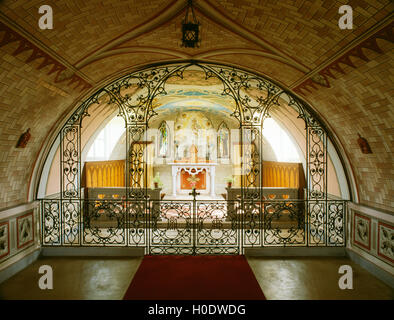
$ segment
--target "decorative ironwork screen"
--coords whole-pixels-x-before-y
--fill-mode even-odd
[[[309,108],[294,96],[271,81],[252,73],[225,66],[191,62],[157,66],[128,74],[99,90],[79,106],[60,131],[60,154],[61,190],[59,198],[41,199],[42,225],[42,243],[46,246],[144,246],[149,254],[171,253],[180,254],[239,254],[249,247],[276,246],[345,246],[345,228],[346,202],[342,200],[332,200],[327,197],[327,132]],[[230,201],[159,201],[150,199],[148,192],[145,136],[151,119],[156,114],[152,106],[154,99],[166,95],[166,82],[171,77],[183,78],[185,70],[191,68],[204,71],[205,79],[215,78],[220,80],[223,86],[222,95],[233,97],[235,106],[232,116],[239,121],[241,160],[241,197]],[[105,104],[115,106],[125,121],[126,133],[126,145],[125,196],[121,199],[102,200],[85,198],[81,186],[81,127],[92,105]],[[262,136],[264,121],[270,115],[270,111],[283,105],[293,108],[305,122],[306,138],[306,199],[269,199],[263,195],[263,157]]]

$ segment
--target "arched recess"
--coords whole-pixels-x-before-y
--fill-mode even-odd
[[[268,212],[274,207],[272,203],[265,203],[261,207],[261,201],[264,197],[262,179],[262,131],[264,127],[264,120],[282,106],[293,109],[303,121],[305,126],[305,169],[307,186],[305,192],[305,203],[297,203],[298,211],[302,205],[307,207],[308,216],[302,218],[308,229],[300,245],[335,245],[344,243],[343,224],[345,208],[336,204],[329,196],[327,189],[328,155],[328,148],[333,145],[329,138],[330,134],[315,112],[301,100],[269,79],[234,67],[190,61],[182,63],[176,63],[154,66],[139,70],[120,78],[97,91],[80,105],[62,127],[58,135],[60,162],[60,192],[58,202],[47,203],[42,210],[52,217],[51,228],[54,229],[54,221],[61,221],[63,226],[56,225],[55,238],[51,234],[47,243],[81,244],[82,236],[79,227],[81,220],[81,208],[83,196],[81,185],[81,130],[86,119],[95,107],[105,105],[117,110],[117,115],[124,118],[126,130],[126,141],[125,200],[134,199],[141,200],[138,211],[142,218],[148,204],[147,164],[144,157],[146,136],[150,121],[156,114],[154,108],[155,98],[166,95],[166,85],[169,79],[185,79],[189,70],[201,72],[206,80],[215,79],[219,81],[223,96],[231,97],[234,102],[233,116],[239,123],[240,166],[241,186],[240,208],[244,211],[242,223],[244,228],[243,245],[262,246],[268,238],[260,238],[264,225],[271,224],[274,215],[289,209],[289,205],[284,202],[270,218]],[[130,235],[133,244],[143,244],[144,232],[144,225],[137,220]],[[281,245],[287,245],[291,236],[277,235]],[[55,217],[50,211],[57,212]],[[262,212],[266,213],[262,221]],[[330,214],[334,219],[329,221]]]

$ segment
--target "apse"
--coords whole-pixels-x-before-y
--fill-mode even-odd
[[[215,197],[226,192],[226,182],[231,176],[234,180],[234,186],[240,186],[241,180],[239,175],[240,161],[239,153],[240,135],[239,124],[232,115],[232,109],[220,95],[218,91],[211,91],[194,86],[187,89],[170,89],[167,94],[173,99],[160,104],[156,100],[155,115],[151,121],[144,138],[151,143],[146,148],[144,156],[147,161],[147,168],[150,175],[148,187],[153,187],[154,177],[159,176],[164,180],[173,182],[162,186],[162,190],[164,197],[186,195],[191,189],[190,180],[197,180],[196,187],[202,193]],[[110,180],[101,182],[104,170],[115,170],[119,176],[112,181],[123,181],[120,163],[126,159],[126,140],[124,119],[113,113],[109,118],[105,118],[88,140],[85,147],[86,156],[84,163],[87,186],[91,186],[92,181],[96,181],[101,186],[112,186]],[[264,120],[263,128],[262,144],[253,146],[256,152],[260,153],[266,167],[265,180],[265,186],[291,186],[283,183],[275,172],[281,170],[290,171],[291,163],[303,167],[305,163],[305,157],[296,139],[282,121],[270,117]],[[194,175],[198,171],[195,167],[192,172],[188,172],[180,164],[196,165],[200,167],[204,164],[204,168]],[[175,176],[173,170],[179,170]]]

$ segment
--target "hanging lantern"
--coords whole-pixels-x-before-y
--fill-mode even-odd
[[[182,46],[190,48],[199,47],[200,42],[199,35],[199,27],[200,25],[196,18],[193,7],[192,0],[188,0],[188,5],[186,11],[185,19],[183,20],[182,27]],[[191,11],[191,20],[189,16]],[[190,8],[190,13],[189,11]]]

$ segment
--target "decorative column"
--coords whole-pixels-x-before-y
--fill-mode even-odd
[[[210,169],[210,195],[213,197],[215,197],[215,166],[211,166]]]

